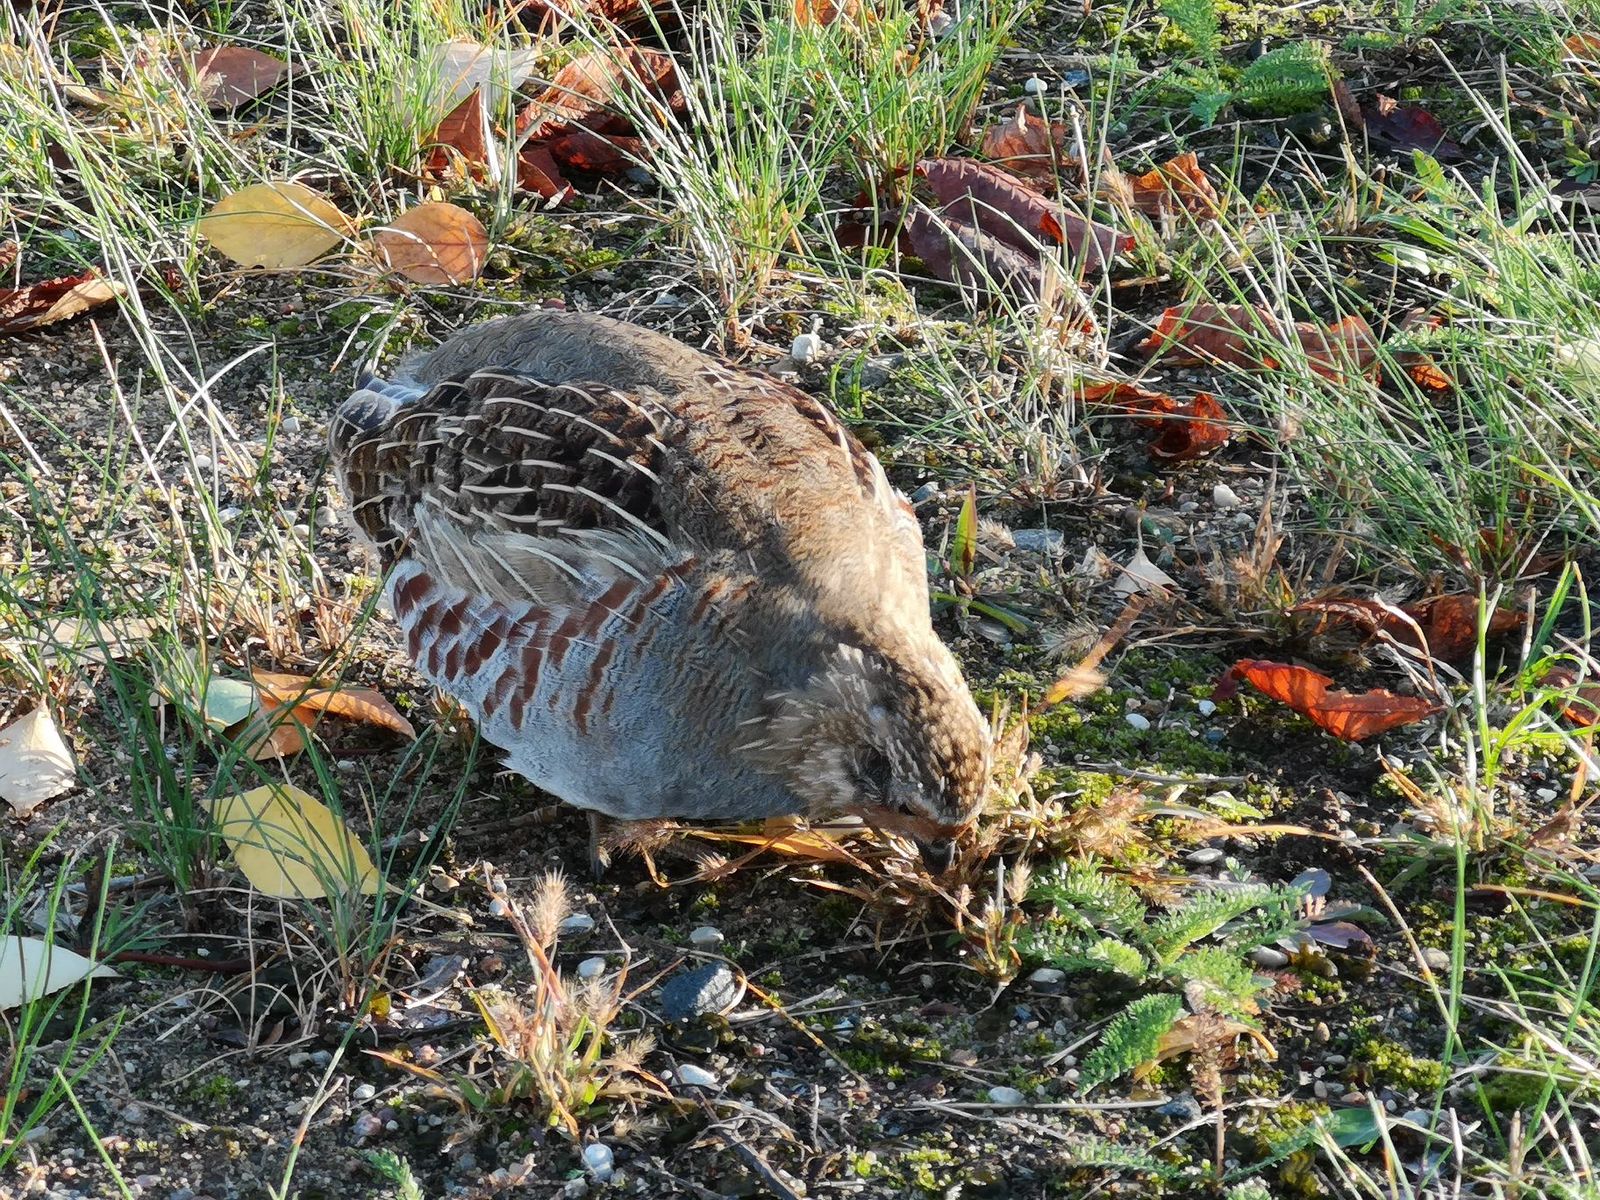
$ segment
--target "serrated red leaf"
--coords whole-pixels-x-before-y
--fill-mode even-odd
[[[1086,403],[1107,405],[1139,420],[1157,432],[1148,449],[1152,457],[1172,461],[1195,459],[1215,451],[1227,443],[1231,435],[1225,411],[1220,403],[1208,393],[1198,393],[1188,401],[1180,401],[1166,393],[1158,392],[1125,382],[1090,383],[1079,388],[1078,398]]]
[[[1361,316],[1349,316],[1330,327],[1302,321],[1287,325],[1273,314],[1256,306],[1203,303],[1165,309],[1152,332],[1136,349],[1148,356],[1164,350],[1166,361],[1176,364],[1221,364],[1249,370],[1277,370],[1284,365],[1276,350],[1298,344],[1312,373],[1336,381],[1344,379],[1349,371],[1377,375],[1377,344],[1369,324]]]
[[[631,133],[631,125],[613,109],[628,89],[640,89],[674,111],[681,111],[685,103],[674,59],[668,52],[648,47],[631,47],[621,50],[588,52],[575,58],[562,67],[544,91],[525,106],[518,115],[515,125],[517,136],[534,140],[573,130],[580,125],[601,133]]]

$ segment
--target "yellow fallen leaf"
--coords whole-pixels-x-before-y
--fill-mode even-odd
[[[297,787],[268,785],[216,800],[212,810],[213,823],[232,849],[236,863],[252,885],[267,895],[292,898],[321,898],[333,890],[357,889],[365,895],[377,892],[379,875],[367,852],[338,817],[320,801]]]
[[[221,254],[242,265],[281,269],[305,266],[338,244],[346,235],[350,223],[337,207],[317,192],[294,182],[278,181],[249,186],[225,196],[198,222],[198,228]]]

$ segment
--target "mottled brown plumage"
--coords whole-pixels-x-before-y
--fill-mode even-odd
[[[988,785],[988,734],[953,660],[931,628],[924,550],[915,518],[872,457],[818,401],[766,375],[736,370],[643,328],[589,315],[542,312],[474,326],[405,368],[396,382],[370,381],[339,410],[330,441],[357,527],[390,569],[389,600],[421,672],[462,701],[513,768],[575,805],[616,817],[738,818],[788,812],[852,811],[927,843],[974,817]]]

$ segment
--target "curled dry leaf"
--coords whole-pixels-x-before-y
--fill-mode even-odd
[[[269,896],[308,899],[354,890],[371,895],[378,890],[378,874],[365,848],[355,839],[345,824],[319,800],[294,786],[265,786],[214,801],[211,820],[232,849],[235,861],[252,885]]]
[[[305,266],[344,240],[350,224],[345,216],[325,197],[298,183],[277,181],[249,186],[222,198],[198,223],[198,228],[218,251],[241,266],[283,269]]]
[[[1214,186],[1193,152],[1185,152],[1141,175],[1126,177],[1134,208],[1150,216],[1159,217],[1178,210],[1185,211],[1202,220],[1216,219],[1221,213],[1221,202]]]
[[[628,122],[613,109],[630,90],[652,96],[666,108],[676,111],[683,109],[684,99],[673,56],[665,51],[646,47],[633,47],[611,51],[592,51],[575,57],[560,70],[545,89],[522,109],[516,120],[516,133],[532,141],[582,125],[598,132],[629,132]]]
[[[81,274],[44,281],[17,288],[0,288],[0,335],[29,331],[80,315],[113,301],[126,291],[121,284],[103,279],[92,270]]]
[[[1249,370],[1276,370],[1285,366],[1280,354],[1297,345],[1313,374],[1335,381],[1345,380],[1352,370],[1359,375],[1377,375],[1377,344],[1369,324],[1359,315],[1348,316],[1331,327],[1303,321],[1287,324],[1260,306],[1202,303],[1165,309],[1152,333],[1136,349],[1147,356],[1163,351],[1169,364],[1217,363]]]
[[[389,224],[372,232],[372,243],[380,259],[389,271],[421,284],[458,284],[476,278],[483,268],[489,248],[488,232],[475,216],[457,205],[432,201],[412,208]]]
[[[42,803],[72,789],[76,783],[74,760],[46,706],[42,704],[0,730],[0,796],[18,816],[26,816]]]
[[[1428,111],[1416,106],[1401,104],[1394,99],[1380,94],[1372,106],[1361,106],[1344,80],[1336,80],[1332,86],[1335,103],[1346,125],[1352,129],[1363,129],[1371,141],[1392,149],[1424,151],[1443,161],[1462,158],[1461,148],[1447,137],[1440,122]]]
[[[1295,604],[1293,612],[1317,614],[1326,619],[1351,623],[1366,629],[1371,637],[1383,633],[1397,643],[1428,654],[1443,662],[1457,662],[1472,652],[1478,643],[1479,598],[1473,593],[1452,593],[1397,607],[1382,601],[1353,597],[1323,597]],[[1520,629],[1526,617],[1522,611],[1503,607],[1490,614],[1487,635],[1493,638]]]
[[[1141,545],[1125,565],[1120,566],[1118,576],[1113,585],[1113,590],[1122,596],[1133,596],[1140,593],[1177,591],[1177,581],[1150,560]]]
[[[1037,255],[1030,256],[964,221],[946,217],[919,205],[906,215],[902,232],[912,251],[935,277],[981,293],[1007,295],[1022,303],[1039,303],[1044,292],[1044,278]]]
[[[520,150],[517,165],[517,185],[522,190],[536,193],[548,201],[563,202],[576,194],[576,190],[565,178],[548,145],[542,143],[526,145]]]
[[[217,111],[231,110],[258,97],[278,84],[289,71],[288,64],[278,58],[250,48],[230,45],[203,49],[194,54],[191,62],[201,98],[208,107]]]
[[[796,26],[829,26],[841,18],[854,21],[862,12],[859,0],[794,0],[794,17]]]
[[[1240,660],[1229,671],[1234,678],[1246,680],[1264,694],[1293,708],[1323,729],[1344,740],[1359,741],[1394,728],[1414,723],[1440,710],[1438,705],[1418,697],[1402,696],[1380,688],[1359,694],[1332,690],[1333,679],[1302,666],[1259,660]]]
[[[1101,270],[1115,255],[1133,249],[1134,237],[1070,212],[992,164],[972,159],[921,159],[916,165],[915,174],[924,181],[943,206],[944,216],[971,225],[1026,254],[1037,254],[1042,241],[1051,241],[1068,246],[1073,262],[1091,270]]]
[[[9,1010],[52,994],[88,978],[117,978],[117,972],[67,949],[33,937],[7,936],[0,939],[0,1011]]]
[[[287,706],[327,714],[389,730],[409,740],[416,739],[415,729],[380,692],[368,688],[321,684],[311,678],[274,672],[256,671],[253,676],[264,702],[281,707]]]
[[[1540,681],[1543,686],[1560,689],[1572,689],[1572,696],[1563,709],[1563,715],[1575,725],[1586,729],[1600,726],[1600,684],[1591,680],[1580,684],[1577,672],[1570,666],[1562,665],[1548,670]]]
[[[1049,122],[1034,114],[1024,102],[1006,119],[990,126],[985,130],[979,149],[981,155],[1020,175],[1035,179],[1054,179],[1073,160],[1061,151],[1069,132],[1065,122]]]
[[[1180,401],[1169,395],[1126,382],[1102,382],[1082,385],[1078,394],[1085,403],[1106,405],[1135,418],[1157,432],[1148,449],[1152,457],[1172,461],[1190,460],[1202,457],[1226,445],[1231,435],[1225,410],[1210,393],[1198,393],[1187,401]]]
[[[491,161],[491,129],[482,89],[472,92],[447,114],[426,140],[425,145],[433,147],[422,170],[433,177],[443,175],[454,160],[460,164],[463,174],[480,178]]]

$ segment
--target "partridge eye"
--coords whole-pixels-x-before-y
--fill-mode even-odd
[[[892,771],[889,759],[882,752],[875,750],[868,750],[858,764],[857,773],[858,786],[866,793],[881,801],[888,796],[890,790]]]

